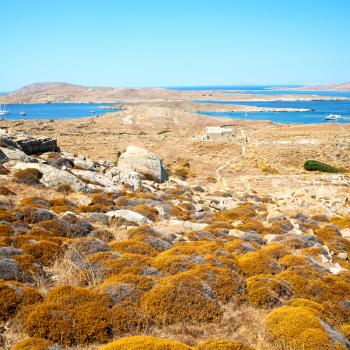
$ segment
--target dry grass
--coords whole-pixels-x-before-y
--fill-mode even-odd
[[[95,287],[99,285],[103,280],[102,276],[103,274],[96,270],[92,268],[91,264],[76,250],[71,247],[68,253],[67,251],[62,259],[56,260],[53,264],[49,269],[50,272],[53,276],[53,284],[58,285],[63,284],[78,287],[84,286],[85,287]]]

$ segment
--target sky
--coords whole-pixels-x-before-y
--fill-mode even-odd
[[[60,81],[92,86],[134,87],[255,84],[323,84],[350,81],[350,0],[95,0],[0,0],[1,23],[0,91],[11,91],[22,86],[36,82]]]

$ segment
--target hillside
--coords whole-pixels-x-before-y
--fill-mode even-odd
[[[0,341],[4,349],[67,350],[155,349],[186,350],[238,349],[242,350],[349,349],[350,251],[349,174],[345,172],[333,174],[304,171],[303,166],[306,159],[317,159],[341,168],[350,168],[347,125],[276,125],[266,122],[229,121],[236,134],[232,139],[206,139],[203,133],[205,126],[227,125],[226,119],[204,117],[191,112],[184,112],[182,103],[176,102],[126,103],[122,112],[77,120],[35,121],[1,121],[0,171]]]

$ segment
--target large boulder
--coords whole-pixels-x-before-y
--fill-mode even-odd
[[[78,192],[91,192],[89,186],[80,180],[74,175],[66,171],[60,170],[56,168],[49,165],[36,163],[18,163],[12,168],[22,170],[32,168],[39,170],[43,175],[40,180],[43,185],[49,188],[52,188],[56,190],[60,190],[64,186],[69,186],[73,191]]]
[[[144,179],[148,180],[152,180],[160,183],[164,182],[168,180],[168,176],[167,172],[163,166],[161,159],[157,155],[144,149],[132,145],[127,147],[126,151],[121,154],[118,160],[118,168],[125,170],[125,169],[129,169],[138,172]]]

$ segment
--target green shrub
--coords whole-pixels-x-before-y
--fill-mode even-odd
[[[341,172],[340,170],[336,168],[325,163],[320,162],[315,160],[307,160],[304,164],[304,169],[308,171],[316,171],[332,173],[337,173]]]

